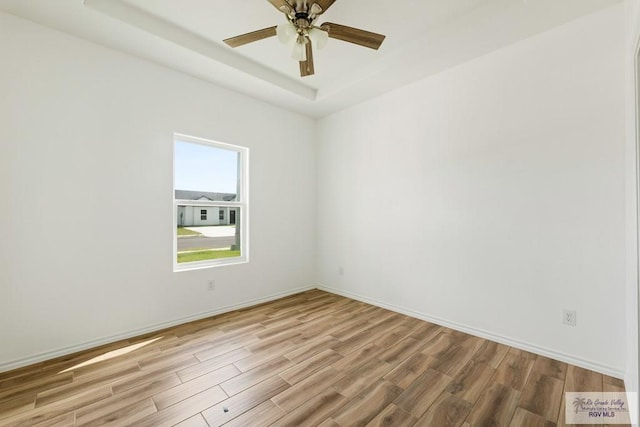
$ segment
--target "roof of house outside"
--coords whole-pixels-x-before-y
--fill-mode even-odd
[[[211,201],[224,201],[226,202],[235,201],[236,197],[236,194],[232,193],[204,192],[205,191],[180,190],[175,189],[175,200],[203,200],[205,199]]]

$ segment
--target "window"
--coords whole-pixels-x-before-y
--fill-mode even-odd
[[[248,148],[176,134],[174,138],[174,271],[178,271],[248,262],[248,181]],[[225,219],[229,210],[229,222]]]

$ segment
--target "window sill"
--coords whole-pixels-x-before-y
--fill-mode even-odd
[[[214,268],[241,264],[245,264],[249,262],[246,257],[237,257],[223,260],[199,261],[186,263],[174,264],[173,272],[179,272],[206,269],[210,268]]]

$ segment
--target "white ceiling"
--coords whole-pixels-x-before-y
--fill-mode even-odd
[[[274,37],[232,49],[221,41],[226,38],[285,22],[285,17],[265,0],[0,0],[1,10],[110,47],[150,60],[279,106],[313,117],[321,117],[424,77],[438,72],[567,22],[578,17],[621,2],[614,0],[339,0],[319,19],[319,23],[329,21],[384,34],[388,37],[378,51],[331,39],[325,49],[313,51],[316,75],[301,79],[297,62],[290,58],[290,51]]]

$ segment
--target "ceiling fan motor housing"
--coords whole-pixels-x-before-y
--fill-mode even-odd
[[[293,18],[292,23],[300,30],[305,30],[311,27],[312,23],[312,20],[306,12],[297,12],[294,19]]]

